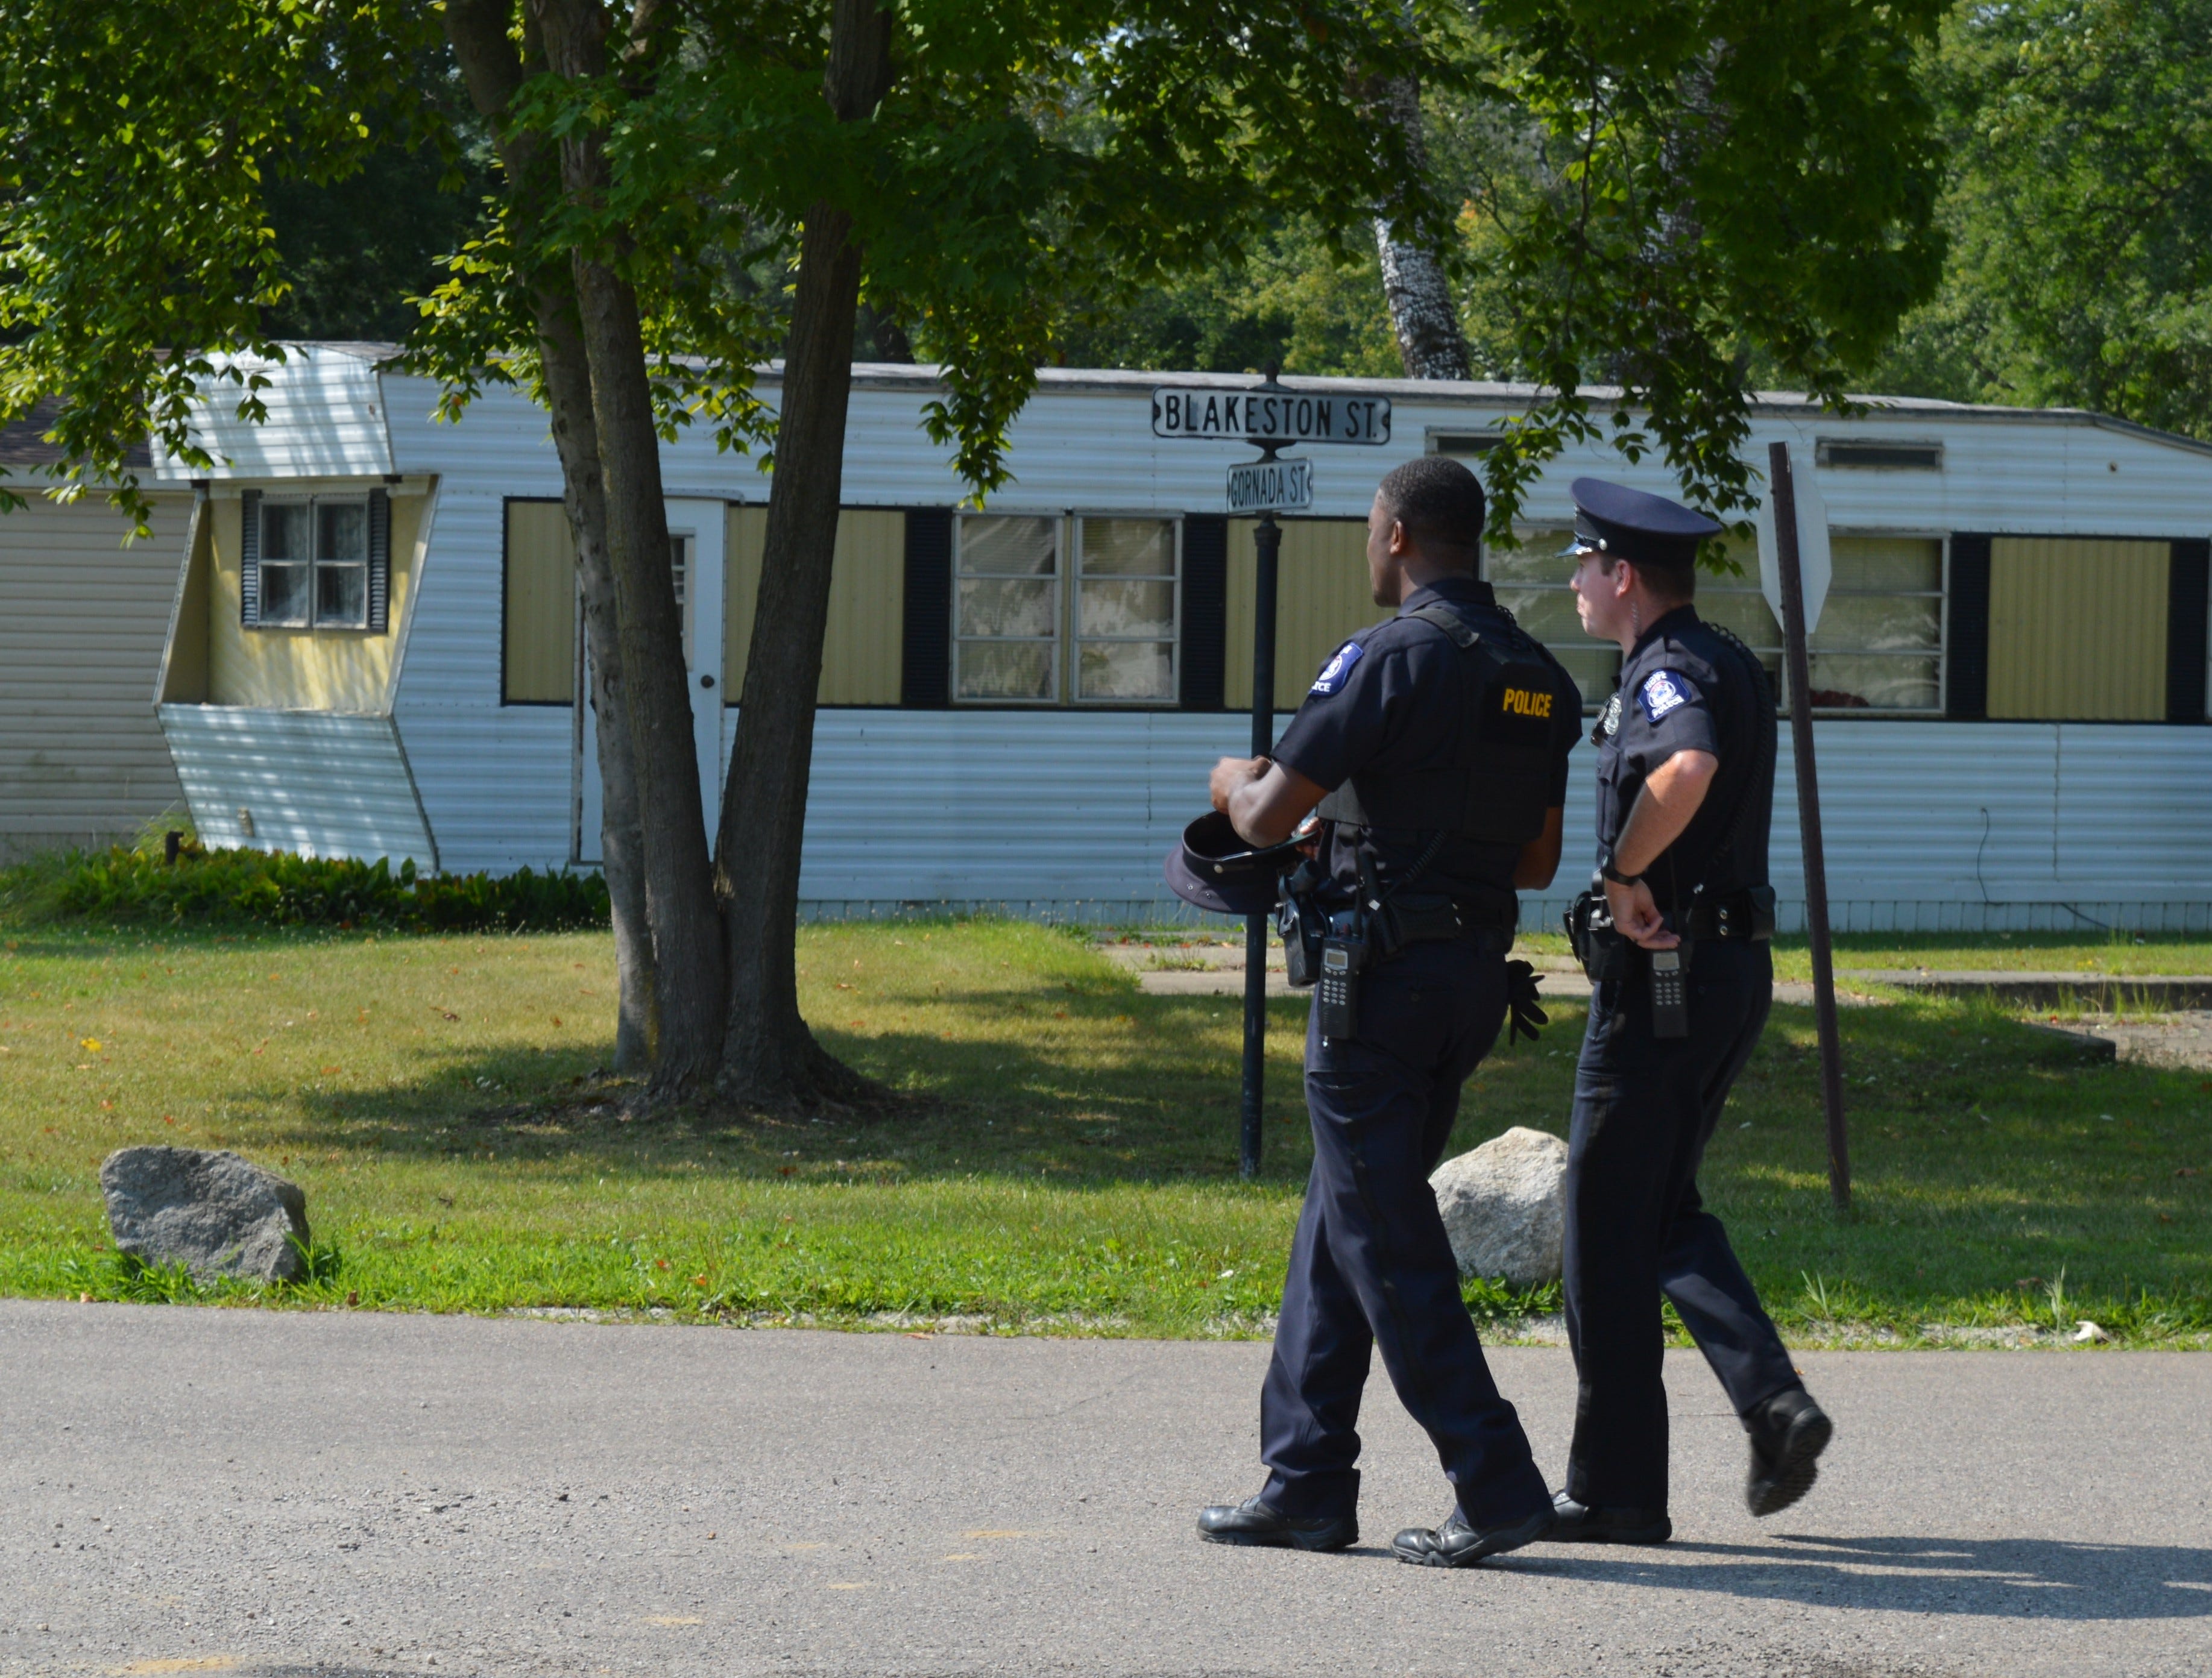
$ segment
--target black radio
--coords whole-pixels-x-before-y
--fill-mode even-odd
[[[1662,1039],[1686,1038],[1689,1034],[1689,1015],[1686,976],[1685,949],[1678,948],[1650,951],[1653,1037]]]
[[[1316,1026],[1324,1040],[1347,1040],[1356,1037],[1358,1029],[1359,975],[1366,964],[1368,948],[1365,940],[1351,931],[1334,931],[1322,942],[1316,998]]]

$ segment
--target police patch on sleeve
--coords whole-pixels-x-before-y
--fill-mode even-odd
[[[1364,655],[1364,650],[1357,641],[1346,641],[1332,657],[1321,670],[1309,690],[1315,694],[1331,695],[1340,690],[1355,664]]]
[[[1698,691],[1686,678],[1673,671],[1659,670],[1648,676],[1638,691],[1638,699],[1650,723],[1656,724],[1669,714],[1698,697]]]

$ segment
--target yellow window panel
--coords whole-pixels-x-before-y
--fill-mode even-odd
[[[1328,656],[1349,636],[1392,615],[1373,603],[1365,554],[1366,525],[1364,520],[1283,519],[1279,579],[1275,699],[1278,712],[1295,711]],[[1252,661],[1256,560],[1254,520],[1231,520],[1228,531],[1224,663],[1224,702],[1231,710],[1249,710],[1252,703]]]
[[[905,515],[902,512],[845,508],[840,513],[817,703],[830,706],[897,705],[902,694]],[[746,506],[730,508],[726,530],[727,570],[725,620],[724,681],[728,704],[741,699],[756,609],[767,518],[766,507]]]
[[[564,507],[559,501],[511,501],[506,506],[502,702],[572,704],[575,685],[576,587],[574,548]]]
[[[1999,537],[1992,542],[1989,634],[1988,715],[1993,719],[2162,720],[2165,717],[2170,545],[2165,542]]]

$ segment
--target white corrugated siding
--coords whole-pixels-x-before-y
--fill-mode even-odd
[[[1840,926],[2065,924],[2064,904],[2132,924],[2183,924],[2168,905],[2212,906],[2212,857],[2201,839],[2212,821],[2212,730],[2107,725],[1835,724],[1816,728],[1830,897]],[[1206,775],[1216,756],[1244,750],[1249,724],[1243,718],[826,711],[820,716],[801,892],[818,902],[979,901],[1076,906],[1167,903],[1159,863],[1184,824],[1205,808]],[[1555,887],[1528,905],[1531,924],[1546,924],[1583,881],[1594,848],[1595,750],[1583,746],[1572,759],[1564,863]],[[1784,732],[1771,863],[1778,893],[1794,906],[1803,895],[1794,772]]]
[[[568,706],[501,705],[501,669],[503,506],[500,494],[483,493],[473,457],[458,451],[441,487],[435,524],[410,619],[393,714],[446,869],[455,873],[561,864],[570,854],[572,714]],[[457,444],[465,427],[444,429],[444,440]]]
[[[295,477],[356,477],[393,473],[392,445],[385,423],[384,398],[371,348],[313,344],[289,346],[283,365],[237,364],[270,379],[259,396],[268,415],[259,425],[237,418],[241,387],[223,382],[211,386],[210,400],[198,406],[192,422],[192,438],[216,462],[212,468],[188,465],[155,449],[155,475],[173,479],[210,478],[251,480]]]
[[[154,716],[154,695],[191,518],[191,498],[167,494],[155,498],[151,539],[124,546],[129,525],[97,494],[65,506],[40,499],[0,519],[0,853],[111,841],[179,804],[182,790]]]
[[[165,705],[158,712],[200,836],[210,846],[296,851],[311,856],[413,861],[427,869],[437,861],[395,728],[389,718],[187,705]],[[252,833],[246,834],[240,809],[251,811]]]

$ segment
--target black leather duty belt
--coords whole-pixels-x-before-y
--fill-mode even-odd
[[[1477,931],[1492,931],[1510,940],[1517,928],[1517,903],[1498,903],[1474,899],[1416,898],[1388,900],[1376,918],[1381,923],[1381,942],[1386,954],[1413,943],[1454,939]]]

